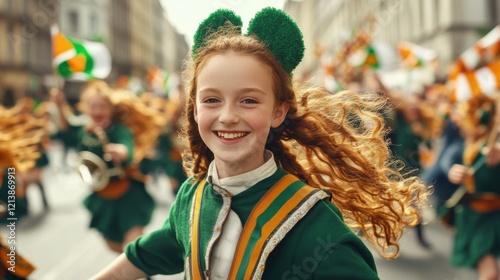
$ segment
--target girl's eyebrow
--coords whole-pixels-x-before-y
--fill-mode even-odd
[[[198,93],[220,93],[220,90],[219,90],[215,88],[203,88],[199,90],[198,89]]]
[[[242,93],[255,92],[262,94],[266,94],[267,93],[263,90],[259,88],[255,87],[247,87],[249,88],[244,88],[238,91],[238,92]]]
[[[267,93],[263,90],[259,88],[255,87],[246,87],[248,88],[243,88],[238,90],[237,93],[243,93],[256,92],[261,94],[265,94]],[[208,88],[203,88],[198,91],[200,93],[218,93],[222,92],[218,89],[216,88],[206,87]]]

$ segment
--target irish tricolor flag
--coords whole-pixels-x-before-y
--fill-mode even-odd
[[[455,90],[452,92],[451,101],[454,102],[461,102],[466,101],[476,96],[485,95],[491,97],[496,96],[498,91],[500,88],[500,59],[474,71],[468,71],[460,73],[454,81]]]
[[[353,68],[365,67],[377,70],[386,70],[392,68],[398,64],[399,60],[396,51],[390,45],[383,41],[372,41],[369,45],[353,53],[348,56],[347,61]]]
[[[488,63],[492,61],[500,55],[500,25],[495,26],[489,33],[482,38],[472,46],[464,51],[458,58],[454,65],[450,73],[450,79],[456,79],[460,73],[473,70],[477,68],[482,62]]]
[[[438,60],[437,59],[437,51],[430,49],[405,41],[401,41],[397,44],[397,48],[403,65],[409,68],[414,68],[424,66]]]
[[[58,26],[51,26],[53,58],[53,66],[57,74],[68,79],[85,80],[93,78],[105,79],[110,74],[111,68],[111,56],[107,47],[102,43],[96,42],[75,40],[66,36],[59,31]]]

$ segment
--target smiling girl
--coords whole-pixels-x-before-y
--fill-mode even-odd
[[[425,199],[425,187],[415,178],[405,178],[388,166],[391,162],[384,138],[383,118],[378,114],[386,99],[368,94],[363,96],[348,91],[331,94],[321,89],[303,90],[293,84],[291,72],[302,59],[304,48],[301,34],[294,22],[284,12],[266,7],[250,23],[247,36],[241,34],[239,17],[227,10],[218,10],[201,24],[196,35],[191,60],[186,73],[187,99],[185,137],[188,148],[184,156],[186,169],[191,176],[181,187],[164,226],[129,245],[125,253],[94,279],[136,279],[147,275],[184,273],[188,279],[378,279],[374,260],[370,252],[354,231],[362,232],[367,239],[382,250],[395,249],[384,256],[395,257],[398,249],[397,241],[406,226],[417,224],[419,217],[417,206]],[[416,193],[415,204],[409,204]]]

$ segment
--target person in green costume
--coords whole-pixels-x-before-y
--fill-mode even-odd
[[[4,141],[10,142],[15,138],[34,144],[32,147],[36,147],[36,151],[32,151],[37,158],[29,168],[24,168],[16,173],[16,205],[15,218],[21,218],[29,214],[29,203],[27,195],[27,188],[34,183],[38,185],[42,195],[42,199],[45,210],[48,210],[48,203],[42,183],[42,171],[49,163],[46,151],[50,144],[49,133],[48,129],[49,123],[49,119],[34,110],[34,100],[26,97],[18,100],[13,108],[7,109],[0,108],[4,114],[3,118],[8,118],[9,120],[3,119],[3,125],[11,126],[2,133],[7,135],[11,132],[14,136],[10,139],[5,135]],[[29,130],[21,132],[21,125],[24,121],[28,126],[30,122],[36,122],[42,129],[35,133]],[[0,189],[0,201],[7,201],[8,193],[8,189]],[[9,223],[7,217],[0,217],[0,224]],[[20,124],[14,125],[15,119],[19,119]],[[37,141],[33,141],[36,137]],[[6,179],[3,178],[5,184]]]
[[[104,81],[90,81],[83,91],[79,104],[81,111],[89,116],[90,122],[85,126],[73,126],[67,123],[66,118],[62,118],[60,138],[67,145],[75,148],[79,151],[89,151],[102,158],[111,157],[106,162],[109,169],[119,167],[124,169],[123,176],[113,175],[108,184],[103,190],[95,190],[84,200],[84,204],[91,214],[90,227],[96,229],[101,233],[110,249],[119,253],[123,252],[124,246],[143,234],[143,227],[149,223],[155,206],[154,201],[146,190],[144,181],[141,176],[136,176],[136,170],[130,168],[134,154],[134,136],[129,128],[124,123],[121,113],[122,109],[113,106],[111,97],[115,92]],[[65,116],[63,108],[65,104],[63,93],[59,91],[55,91],[52,98],[58,107],[61,116]]]
[[[22,256],[14,241],[12,233],[16,230],[17,222],[21,216],[19,212],[26,209],[25,201],[22,196],[18,196],[18,175],[32,169],[40,156],[38,147],[42,137],[46,134],[44,122],[41,122],[30,114],[20,114],[14,110],[10,109],[6,109],[0,105],[0,150],[0,219],[7,223],[4,227],[7,231],[5,237],[0,235],[0,279],[13,280],[18,280],[27,279],[35,269],[35,266],[27,259]]]
[[[389,152],[384,140],[383,118],[377,113],[385,101],[379,96],[358,94],[348,91],[331,94],[320,88],[302,90],[294,83],[291,73],[303,57],[304,47],[301,32],[291,18],[282,11],[272,8],[265,8],[256,14],[248,28],[248,35],[241,35],[241,19],[229,10],[217,10],[199,26],[185,80],[188,97],[185,113],[187,121],[184,137],[187,147],[184,155],[185,167],[190,177],[181,187],[163,227],[140,238],[126,247],[126,252],[92,279],[138,279],[147,275],[184,273],[187,279],[379,279],[373,256],[355,232],[360,232],[387,257],[395,257],[399,248],[397,242],[406,226],[413,225],[419,221],[418,209],[410,201],[424,202],[426,187],[415,178],[406,179],[389,167]]]
[[[140,166],[144,173],[149,172],[154,180],[159,178],[159,172],[164,173],[168,178],[171,191],[175,195],[178,191],[180,186],[187,178],[184,173],[182,164],[181,149],[178,139],[178,131],[181,129],[178,127],[179,117],[179,113],[182,109],[180,104],[172,100],[167,100],[161,97],[154,96],[152,93],[143,93],[140,97],[146,106],[155,110],[161,116],[160,120],[161,131],[158,137],[154,153],[151,153],[151,156],[146,158],[141,161]]]
[[[455,231],[453,250],[451,258],[451,264],[458,267],[475,268],[478,273],[478,279],[499,279],[500,275],[497,260],[500,256],[500,189],[497,182],[500,178],[500,148],[498,144],[498,121],[493,116],[498,113],[496,105],[492,100],[484,96],[473,98],[457,106],[460,117],[459,126],[465,140],[465,148],[463,154],[463,164],[454,164],[448,174],[449,180],[455,184],[462,184],[467,192],[461,201],[452,211],[455,211],[454,223]]]
[[[425,141],[431,139],[426,135],[430,129],[424,119],[422,111],[422,102],[415,97],[407,97],[405,101],[397,104],[395,111],[395,124],[391,129],[392,131],[390,136],[391,142],[390,148],[395,157],[399,158],[404,164],[404,173],[414,176],[421,176],[423,168],[421,156],[423,147],[425,147]],[[421,222],[415,226],[418,241],[421,246],[425,248],[431,248],[431,244],[426,240],[424,232],[424,226]]]

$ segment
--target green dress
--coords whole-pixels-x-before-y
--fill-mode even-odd
[[[131,184],[127,192],[122,196],[117,199],[104,199],[94,192],[84,199],[84,204],[90,212],[92,216],[90,223],[90,228],[96,228],[107,239],[114,242],[122,242],[127,231],[134,227],[147,225],[150,221],[155,206],[153,198],[147,193],[144,183],[129,178]],[[66,145],[75,147],[78,151],[90,151],[101,157],[103,156],[103,149],[102,144],[96,135],[86,132],[83,127],[70,126],[68,130],[60,135],[60,137]],[[119,123],[115,123],[105,130],[110,143],[119,143],[124,145],[128,148],[129,154],[129,158],[122,164],[126,166],[131,162],[133,153],[133,137],[130,131],[125,125]],[[108,167],[113,167],[112,163],[108,161]]]
[[[499,258],[500,256],[500,211],[485,213],[479,213],[469,207],[459,204],[456,208],[455,226],[456,230],[451,261],[452,265],[459,267],[473,268],[477,267],[478,261],[487,254],[491,254]],[[498,183],[500,180],[500,164],[491,167],[484,164],[474,172],[474,180],[476,193],[487,192],[495,193],[500,195],[500,187]],[[485,156],[479,152],[473,162],[477,162],[481,158]]]
[[[393,129],[391,136],[392,145],[390,147],[394,155],[405,163],[405,171],[409,171],[412,176],[418,174],[421,167],[419,153],[419,145],[422,141],[422,138],[415,133],[412,128],[411,124],[407,122],[404,118],[401,113],[397,113],[396,118],[396,125]]]
[[[285,236],[276,246],[267,259],[262,279],[378,279],[374,260],[370,252],[363,243],[345,224],[338,208],[327,200],[320,200],[307,213]],[[164,274],[168,275],[179,273],[185,270],[185,260],[189,258],[191,253],[190,238],[190,212],[196,188],[194,180],[190,178],[181,187],[169,215],[162,228],[140,238],[126,247],[126,256],[134,265],[149,275]],[[200,214],[201,227],[200,231],[200,255],[210,259],[206,254],[209,242],[216,233],[218,227],[213,226],[222,221],[217,221],[218,213],[221,213],[224,198],[216,192],[211,184],[207,182],[203,195],[203,202]],[[283,169],[279,168],[274,174],[246,190],[232,197],[231,208],[238,216],[242,223],[246,222],[253,208],[263,195],[277,182],[287,174]],[[205,262],[201,262],[201,268],[205,270]]]

